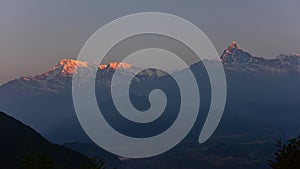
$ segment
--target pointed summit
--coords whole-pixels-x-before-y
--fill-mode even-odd
[[[228,47],[227,46],[226,52],[229,53],[230,53],[239,49],[240,49],[239,45],[236,43],[238,42],[232,41]]]
[[[221,56],[221,60],[224,62],[231,61],[234,59],[232,58],[235,52],[236,53],[239,49],[240,51],[240,48],[236,41],[232,41],[227,48],[226,48]]]
[[[238,42],[232,41],[228,47],[226,48],[221,56],[221,61],[224,63],[237,63],[242,64],[240,63],[245,63],[249,62],[250,59],[251,61],[252,55],[247,52],[242,50],[237,43]]]

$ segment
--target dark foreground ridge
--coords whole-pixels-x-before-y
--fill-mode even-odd
[[[89,167],[89,159],[79,153],[58,145],[53,144],[48,141],[30,127],[25,125],[19,121],[9,116],[2,112],[0,112],[0,131],[1,135],[0,144],[0,169],[17,169],[21,168],[24,163],[28,163],[27,158],[37,158],[41,157],[50,163],[53,163],[53,168],[62,169],[80,169]]]

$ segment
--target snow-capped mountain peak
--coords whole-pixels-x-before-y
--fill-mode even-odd
[[[109,64],[105,65],[101,64],[103,65],[99,65],[99,69],[101,70],[109,68],[112,69],[116,70],[116,69],[120,68],[124,69],[128,69],[132,67],[132,65],[127,63],[121,62],[110,62]]]
[[[283,54],[280,55],[274,59],[266,59],[262,57],[259,57],[253,56],[249,53],[241,49],[237,43],[233,41],[230,45],[226,48],[221,56],[221,60],[227,70],[230,70],[240,72],[282,72],[296,72],[300,73],[300,55],[298,54],[289,55]]]
[[[246,63],[250,61],[251,61],[252,56],[247,52],[243,51],[235,41],[232,41],[228,47],[226,48],[221,56],[221,61],[224,63]]]
[[[225,51],[225,52],[230,53],[231,53],[241,48],[239,46],[237,43],[238,42],[232,41]]]
[[[61,73],[61,74],[66,76],[71,75],[75,72],[78,67],[83,67],[88,68],[89,66],[90,65],[86,62],[85,62],[78,60],[68,59],[64,59],[60,61],[59,61],[57,65],[56,65],[51,69],[47,72],[45,73],[48,74],[54,71],[59,71],[56,73]]]

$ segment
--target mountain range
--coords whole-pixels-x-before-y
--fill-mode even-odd
[[[192,64],[190,67],[199,85],[201,101],[199,116],[191,132],[182,143],[169,152],[157,158],[141,159],[126,159],[123,163],[129,168],[171,168],[197,168],[202,165],[207,168],[230,168],[234,169],[245,168],[266,168],[266,161],[274,150],[274,140],[299,134],[300,130],[300,105],[300,58],[299,54],[289,55],[281,54],[273,59],[269,59],[253,56],[248,52],[240,48],[236,42],[231,42],[221,55],[219,60],[206,60]],[[82,129],[77,119],[72,100],[72,76],[78,67],[87,71],[91,69],[97,70],[96,85],[96,94],[99,107],[102,107],[105,117],[117,131],[127,134],[142,137],[150,136],[162,132],[157,125],[167,129],[177,117],[178,99],[180,95],[177,84],[172,77],[164,72],[156,69],[142,69],[131,64],[114,62],[104,65],[96,65],[77,60],[65,59],[44,73],[34,76],[22,77],[6,83],[0,86],[0,109],[21,121],[28,124],[48,139],[56,143],[66,145],[70,148],[88,155],[84,147],[93,147],[92,142]],[[168,99],[166,110],[167,114],[155,123],[148,126],[141,125],[137,126],[124,120],[117,112],[111,99],[110,88],[111,78],[117,68],[122,78],[117,82],[121,84],[130,75],[138,73],[135,77],[130,87],[130,99],[137,109],[144,110],[149,108],[148,93],[155,88],[161,89],[165,92]],[[206,117],[210,104],[210,83],[203,62],[212,63],[221,61],[224,67],[227,81],[227,98],[225,110],[221,123],[213,136],[207,143],[200,145],[196,142]],[[79,78],[85,79],[88,75],[83,71]],[[180,77],[181,73],[187,70],[181,70],[173,73]],[[100,149],[95,154],[103,154],[104,150]],[[206,152],[211,157],[205,157]],[[187,155],[186,159],[182,154]]]
[[[98,69],[97,86],[106,86],[110,84],[110,82],[107,78],[118,68],[124,77],[125,79],[128,74],[133,74],[142,70],[142,69],[126,63],[113,62],[106,65],[99,65],[99,66],[82,61],[69,59],[62,59],[59,63],[49,70],[41,74],[33,76],[25,76],[8,82],[2,85],[0,89],[0,93],[10,93],[11,96],[18,95],[14,97],[21,95],[33,97],[37,96],[55,94],[64,92],[64,90],[71,88],[71,81],[73,73],[77,73],[76,69],[79,67],[89,70],[90,69]],[[262,72],[285,73],[300,73],[300,55],[298,54],[291,55],[281,54],[273,59],[267,59],[260,57],[254,57],[249,53],[241,49],[237,43],[233,41],[223,53],[220,58],[226,70],[229,70],[239,72]],[[138,76],[137,82],[138,80],[150,78],[148,79],[166,76],[166,73],[155,69],[148,69]],[[1,104],[9,102],[9,98],[5,100],[1,100]],[[80,78],[85,78],[87,74],[81,74]]]
[[[115,71],[117,69],[119,69],[118,73],[121,73],[124,79],[118,79],[120,84],[130,74],[134,74],[143,70],[144,69],[125,63],[112,62],[106,65],[99,65],[99,66],[82,61],[69,59],[63,59],[56,65],[46,72],[33,76],[25,76],[8,82],[0,86],[0,93],[5,95],[7,93],[12,97],[0,100],[2,105],[22,98],[22,96],[28,97],[32,97],[57,94],[58,93],[63,93],[71,88],[72,78],[73,73],[77,73],[76,69],[79,67],[87,70],[94,69],[98,69],[97,80],[97,87],[106,87],[111,84],[109,79]],[[264,73],[300,73],[300,54],[281,54],[273,59],[266,59],[262,57],[256,57],[241,49],[237,43],[233,41],[223,52],[220,58],[224,66],[225,70],[229,71],[255,73],[257,72]],[[154,69],[148,69],[140,73],[139,73],[135,80],[140,81],[147,79],[152,79],[168,75],[165,72]],[[89,73],[83,73],[79,78],[85,78]],[[206,60],[202,62],[213,62]],[[199,63],[195,63],[194,65],[199,65]]]

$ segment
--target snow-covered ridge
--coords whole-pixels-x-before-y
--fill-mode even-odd
[[[240,72],[275,72],[273,73],[280,72],[287,72],[300,73],[300,54],[281,54],[275,58],[273,59],[266,59],[261,57],[257,57],[253,56],[249,53],[240,48],[238,44],[234,41],[230,43],[230,45],[224,51],[220,58],[222,62],[225,67],[225,69]]]
[[[77,71],[79,67],[81,70],[79,75],[78,73],[78,77],[82,79],[83,82],[89,80],[91,75],[89,71],[97,71],[97,75],[95,80],[96,86],[101,87],[106,87],[110,85],[111,79],[114,73],[118,73],[122,78],[118,79],[117,84],[120,84],[128,81],[133,75],[138,74],[135,78],[135,82],[139,82],[144,80],[151,79],[167,75],[165,72],[155,69],[149,69],[143,70],[143,69],[124,62],[112,62],[105,65],[98,65],[78,60],[68,59],[63,59],[47,71],[43,73],[37,75],[29,76],[24,76],[14,80],[8,82],[0,86],[12,90],[19,90],[31,92],[31,89],[33,93],[43,94],[48,93],[59,93],[67,89],[71,89],[72,85],[72,79],[73,75],[80,72]]]
[[[78,68],[91,69],[97,69],[97,68],[101,71],[107,70],[108,68],[111,72],[117,69],[121,69],[124,71],[128,70],[128,72],[133,72],[134,70],[132,69],[139,69],[137,68],[133,68],[135,67],[130,64],[121,62],[112,62],[106,65],[100,64],[102,65],[97,66],[84,61],[77,60],[71,59],[62,59],[53,67],[49,70],[45,72],[38,75],[32,76],[27,76],[21,77],[21,79],[27,81],[35,79],[36,80],[47,80],[52,79],[58,77],[72,77],[73,74],[76,73]]]
[[[59,60],[58,64],[53,67],[49,72],[54,71],[52,70],[60,69],[60,72],[63,74],[71,74],[76,73],[76,69],[79,67],[90,68],[94,67],[96,65],[91,65],[87,62],[78,60],[68,59],[64,59],[60,61]],[[101,70],[108,69],[113,69],[115,70],[120,68],[124,69],[128,69],[132,67],[132,65],[127,63],[119,62],[112,62],[106,65],[102,64],[97,67]]]

